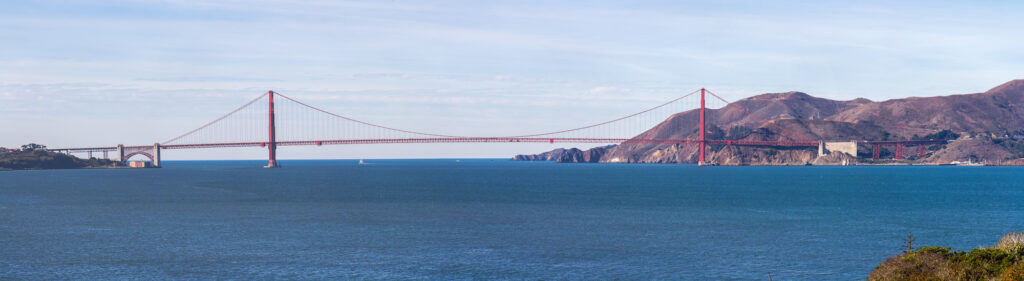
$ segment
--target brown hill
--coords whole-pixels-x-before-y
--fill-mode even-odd
[[[947,130],[966,136],[974,136],[964,143],[932,148],[941,149],[918,161],[933,163],[970,160],[997,163],[1024,156],[1024,140],[1016,140],[1015,136],[1024,139],[1024,80],[1013,80],[983,93],[930,97],[915,97],[875,102],[862,98],[848,101],[839,101],[814,97],[802,92],[770,93],[742,99],[722,109],[708,109],[708,136],[713,139],[776,140],[821,140],[832,141],[909,139]],[[689,144],[645,143],[626,143],[610,149],[603,148],[599,151],[586,152],[589,163],[596,157],[602,162],[653,163],[696,163],[697,146]],[[816,161],[816,152],[810,149],[734,148],[711,146],[708,157],[714,162],[722,164],[802,164],[850,160],[844,158]],[[698,110],[691,110],[672,115],[661,123],[635,137],[647,139],[697,138]]]
[[[844,135],[856,135],[850,132],[855,127],[866,131],[877,130],[865,124],[859,126],[855,124],[822,121],[824,118],[871,101],[860,99],[849,101],[838,101],[814,97],[802,92],[785,92],[759,95],[741,100],[721,109],[710,109],[706,112],[711,138],[771,140],[798,140],[805,139],[797,135],[781,134],[772,130],[777,128],[764,121],[781,122],[788,126],[788,120],[805,120],[814,122],[800,123],[804,127],[796,132],[801,133],[816,131],[827,135],[828,127],[847,127],[852,128],[839,130]],[[601,161],[606,162],[649,163],[696,162],[697,145],[679,145],[663,143],[626,143],[608,151]],[[697,138],[699,113],[697,109],[671,115],[668,119],[634,138],[651,139],[670,139]],[[810,138],[820,134],[800,134]]]
[[[983,93],[932,97],[915,97],[889,100],[875,103],[870,103],[840,112],[825,119],[833,121],[848,122],[869,121],[883,127],[896,136],[911,137],[915,134],[923,135],[945,129],[956,132],[979,133],[1003,133],[1024,129],[1024,80],[1013,80]]]
[[[712,118],[715,125],[725,128],[736,126],[758,127],[765,122],[761,120],[796,119],[821,120],[844,111],[871,102],[865,99],[859,99],[848,101],[838,101],[814,97],[802,92],[787,92],[785,93],[774,93],[764,94],[740,100],[722,109],[712,111]]]

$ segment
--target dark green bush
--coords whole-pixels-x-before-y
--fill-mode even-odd
[[[995,275],[1001,272],[1006,268],[1015,263],[1019,258],[1019,256],[996,248],[980,248],[978,249],[974,249],[967,253],[967,255],[959,256],[950,259],[950,262],[955,263],[960,263],[968,266],[985,270],[989,275]]]

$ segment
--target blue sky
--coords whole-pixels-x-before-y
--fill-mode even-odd
[[[480,135],[563,129],[625,115],[705,86],[732,100],[765,92],[800,91],[836,100],[864,97],[874,100],[980,92],[1012,79],[1024,78],[1024,22],[1018,16],[1024,5],[1013,1],[834,1],[597,1],[588,3],[544,1],[201,1],[155,1],[5,1],[0,4],[0,147],[36,142],[53,147],[151,143],[166,140],[210,120],[271,89],[345,115],[396,127],[435,132],[472,132]],[[551,145],[406,145],[312,148],[289,148],[281,153],[283,158],[503,157],[548,149]],[[242,149],[222,151],[177,151],[165,154],[168,159],[215,158],[261,158],[263,151]]]

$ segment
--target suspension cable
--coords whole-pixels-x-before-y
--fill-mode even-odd
[[[200,127],[181,135],[166,141],[162,142],[162,144],[168,144],[175,141],[208,127],[224,119],[249,106],[259,100],[270,93],[265,93],[243,105],[236,109],[212,121],[207,123]]]

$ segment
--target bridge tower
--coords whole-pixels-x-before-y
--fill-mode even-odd
[[[699,148],[698,165],[705,165],[706,163],[705,153],[706,141],[705,114],[705,89],[701,87],[701,95],[699,117]]]
[[[279,167],[276,161],[276,139],[275,141],[276,134],[275,127],[274,104],[274,92],[269,90],[269,123],[268,140],[267,145],[269,152],[269,158],[268,165],[264,168],[275,168]]]

